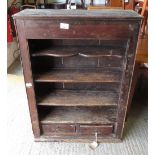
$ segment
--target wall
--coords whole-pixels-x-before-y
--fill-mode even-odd
[[[9,68],[13,63],[15,61],[19,54],[17,53],[20,51],[15,52],[18,48],[18,44],[16,38],[13,38],[13,42],[9,43],[7,43],[7,68]],[[8,6],[9,8],[13,0],[7,0],[7,6],[8,4],[7,8]],[[17,0],[17,2],[21,2],[21,0]]]
[[[94,4],[105,4],[105,0],[94,0]],[[56,2],[66,2],[66,0],[48,0],[49,3]],[[72,0],[72,2],[81,3],[81,0]],[[90,4],[91,0],[85,0],[86,4]],[[43,0],[40,0],[40,2],[43,2]],[[34,0],[30,0],[32,1]]]
[[[10,7],[10,6],[13,1],[14,0],[7,0],[8,7]],[[16,0],[16,2],[22,2],[22,0]]]
[[[105,0],[94,0],[94,4],[105,4]],[[49,3],[56,2],[66,2],[66,0],[48,0]],[[72,0],[72,2],[81,3],[81,0]],[[10,5],[13,0],[7,0],[8,2],[8,6],[10,6]],[[90,4],[91,0],[85,0],[86,4]],[[22,0],[17,0],[17,2],[22,2]],[[44,0],[38,0],[43,3]],[[29,0],[29,2],[33,2],[33,0]]]
[[[13,63],[16,59],[18,57],[19,53],[17,53],[20,51],[17,51],[18,47],[17,41],[15,37],[13,40],[13,42],[7,44],[7,68],[9,68]],[[16,50],[17,52],[15,52]]]
[[[94,0],[94,4],[104,4],[105,2],[105,0]],[[66,2],[66,0],[48,0],[48,2],[56,2],[54,1],[61,2]],[[72,2],[82,3],[81,2],[81,0],[72,0]],[[85,0],[86,4],[90,4],[91,0]]]

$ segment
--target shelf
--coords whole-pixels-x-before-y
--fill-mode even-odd
[[[32,54],[33,57],[41,56],[45,56],[60,57],[67,57],[79,55],[83,57],[95,57],[93,58],[97,57],[110,56],[120,58],[122,58],[122,49],[120,48],[106,48],[102,46],[87,46],[89,47],[81,46],[55,46],[52,48],[46,49],[44,50],[36,51],[33,53]]]
[[[38,97],[37,99],[38,105],[42,105],[57,106],[116,106],[118,101],[118,97],[117,93],[104,91],[95,91],[73,90],[56,90],[43,97]]]
[[[76,49],[72,47],[70,47],[62,48],[61,46],[59,47],[55,47],[51,49],[42,50],[34,53],[32,55],[33,57],[42,56],[46,56],[61,57],[67,57],[74,56],[78,54],[76,50],[75,52]]]
[[[37,73],[34,77],[34,80],[37,82],[72,82],[119,82],[121,78],[121,71],[119,70],[113,69],[109,70],[97,69],[80,69],[82,70],[76,69],[53,69],[52,71],[44,73],[38,74]]]
[[[42,124],[59,123],[80,123],[87,124],[91,123],[98,124],[96,123],[106,124],[110,124],[115,122],[116,120],[116,108],[104,107],[66,107],[39,107],[40,121]]]

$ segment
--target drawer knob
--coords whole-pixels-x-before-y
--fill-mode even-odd
[[[92,142],[89,146],[90,148],[94,150],[95,149],[98,147],[97,136],[97,132],[95,132],[95,141]]]

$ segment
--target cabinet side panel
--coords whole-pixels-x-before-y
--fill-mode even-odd
[[[29,53],[28,43],[25,36],[24,20],[15,20],[15,24],[16,26],[18,39],[19,43],[20,51],[21,60],[22,64],[24,77],[26,88],[28,102],[30,114],[32,126],[32,128],[34,135],[36,138],[40,136],[40,130],[39,126],[38,115],[36,103],[34,88],[32,76],[31,65]]]
[[[124,64],[124,75],[123,75],[120,94],[118,106],[117,121],[116,130],[116,134],[117,138],[122,138],[123,131],[125,120],[127,109],[128,99],[129,97],[130,87],[132,79],[134,66],[135,60],[136,50],[138,37],[140,25],[140,22],[136,22],[138,23],[133,24],[134,31],[134,35],[130,38],[129,37],[129,42],[127,43],[126,56],[126,62]]]

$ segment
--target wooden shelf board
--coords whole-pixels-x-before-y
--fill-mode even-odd
[[[63,45],[65,46],[55,46],[51,48],[38,51],[34,51],[32,54],[33,57],[41,56],[45,56],[62,57],[67,57],[79,55],[83,57],[97,57],[110,56],[115,57],[122,58],[123,50],[123,48],[111,48],[103,46],[87,46],[89,47],[83,46],[67,46]]]
[[[111,124],[115,122],[116,120],[116,108],[106,107],[69,107],[39,107],[40,121],[42,124],[59,123],[76,123],[91,124],[91,123],[98,124],[96,123],[103,124]]]
[[[42,97],[38,97],[37,101],[38,103],[38,105],[59,106],[116,106],[118,101],[118,94],[114,92],[102,91],[96,91],[78,90],[56,90],[47,95]]]
[[[120,70],[112,69],[114,70],[93,69],[80,69],[82,70],[74,69],[53,69],[52,71],[40,74],[36,74],[34,77],[34,80],[37,82],[72,82],[119,82],[121,78],[121,72]]]

